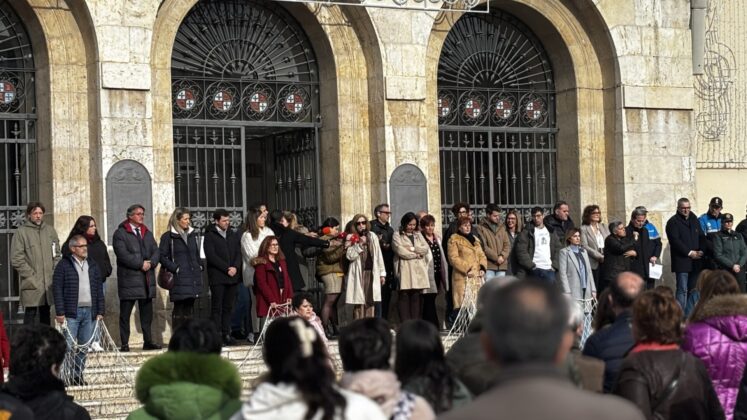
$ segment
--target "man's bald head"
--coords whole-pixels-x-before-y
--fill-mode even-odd
[[[638,274],[626,271],[619,274],[610,286],[610,297],[614,306],[620,309],[626,309],[631,307],[635,299],[641,294],[644,289],[644,281]]]

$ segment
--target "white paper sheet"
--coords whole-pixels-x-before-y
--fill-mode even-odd
[[[649,278],[657,279],[657,280],[661,278],[663,273],[663,265],[659,264],[650,264],[649,269]]]

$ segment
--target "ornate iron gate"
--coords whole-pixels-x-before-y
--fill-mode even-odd
[[[478,215],[483,214],[487,203],[497,203],[505,209],[519,209],[528,218],[529,209],[534,206],[551,207],[556,195],[555,93],[551,66],[543,47],[527,27],[512,16],[501,12],[493,12],[488,15],[466,15],[460,18],[448,34],[441,53],[438,72],[438,105],[442,217],[445,224],[454,219],[450,209],[455,202],[467,202],[474,207]]]
[[[202,0],[190,11],[180,26],[172,52],[172,95],[176,204],[193,209],[193,225],[200,230],[209,222],[212,210],[223,207],[231,211],[231,222],[234,227],[240,226],[248,206],[255,202],[266,202],[270,205],[297,211],[300,216],[312,216],[306,223],[318,223],[317,153],[318,79],[316,60],[308,40],[299,24],[283,9],[271,1]]]
[[[25,207],[28,201],[38,198],[36,140],[36,115],[34,58],[29,38],[23,24],[10,5],[8,1],[0,0],[0,83],[0,301],[6,324],[22,324],[22,318],[19,314],[19,297],[18,278],[9,261],[10,246],[13,232],[25,222]]]

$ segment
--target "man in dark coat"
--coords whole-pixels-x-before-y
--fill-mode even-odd
[[[567,231],[575,226],[575,225],[569,214],[569,205],[563,200],[556,202],[553,208],[553,214],[546,216],[543,221],[545,226],[547,226],[548,230],[556,235],[556,239],[560,241],[562,246],[565,246],[565,235]]]
[[[381,289],[381,303],[376,305],[376,310],[377,316],[388,319],[389,311],[389,306],[392,290],[397,288],[397,284],[394,272],[394,253],[392,247],[392,242],[394,231],[390,224],[391,211],[388,204],[383,203],[376,206],[374,210],[374,219],[371,224],[371,231],[378,237],[384,263],[387,274],[385,282]]]
[[[530,275],[547,280],[551,283],[555,283],[555,270],[557,266],[557,255],[561,247],[561,240],[557,236],[558,229],[550,233],[550,228],[544,225],[544,210],[538,206],[531,210],[532,222],[517,236],[512,253],[512,265],[517,276],[522,277]],[[542,238],[537,242],[537,236]]]
[[[631,272],[623,272],[609,285],[610,289],[609,297],[615,317],[613,324],[594,333],[587,340],[584,346],[582,355],[592,357],[604,361],[605,369],[603,389],[606,394],[614,389],[616,379],[625,356],[635,343],[632,332],[631,324],[632,320],[631,308],[634,300],[644,289],[644,283],[641,277]]]
[[[649,235],[650,230],[646,227],[647,217],[647,213],[644,207],[637,207],[631,214],[631,219],[626,229],[626,234],[634,239],[636,256],[630,263],[630,269],[643,278],[646,282],[647,289],[653,288],[656,280],[649,278],[649,271],[651,266],[657,262],[661,252],[661,243],[651,239]]]
[[[273,231],[278,239],[281,250],[285,256],[288,271],[293,287],[295,293],[302,291],[306,286],[302,276],[296,256],[295,251],[296,246],[325,248],[329,248],[329,241],[323,240],[302,234],[288,227],[288,223],[283,217],[281,211],[276,209],[270,213],[270,222],[269,226]]]
[[[560,369],[565,360],[574,335],[567,325],[569,303],[553,285],[535,278],[511,283],[491,294],[485,318],[485,328],[482,339],[482,348],[489,359],[501,367],[492,388],[474,400],[471,404],[451,411],[439,417],[440,420],[494,420],[511,419],[534,420],[546,419],[563,420],[592,419],[621,420],[643,420],[643,415],[633,404],[617,397],[594,394],[577,388]]]
[[[129,351],[130,316],[136,301],[140,312],[140,319],[144,342],[143,349],[148,350],[158,349],[162,347],[152,342],[151,325],[153,313],[152,303],[156,290],[156,280],[155,269],[159,261],[160,251],[152,233],[143,223],[144,219],[144,207],[138,203],[127,208],[127,219],[120,224],[114,234],[112,243],[117,260],[117,272],[118,290],[120,301],[120,315],[119,320],[121,344],[121,351],[125,352]]]
[[[230,320],[240,281],[241,281],[242,263],[240,235],[230,227],[229,213],[224,209],[218,209],[213,213],[214,224],[207,227],[203,244],[211,293],[211,318],[215,324],[221,328],[224,345],[230,346],[237,343],[231,335]]]
[[[105,308],[100,269],[93,260],[88,259],[88,241],[83,235],[74,235],[66,245],[73,254],[63,258],[56,266],[53,277],[53,291],[56,315],[56,322],[61,325],[67,320],[67,330],[69,334],[66,338],[71,349],[75,343],[86,343],[91,339],[94,329],[94,321],[102,320]],[[86,358],[86,351],[76,351],[72,383],[78,385],[84,385],[83,374]]]
[[[706,239],[697,217],[691,211],[691,204],[687,198],[680,198],[677,203],[677,213],[668,220],[665,230],[669,241],[671,258],[671,266],[676,278],[676,297],[682,308],[686,308],[690,290],[694,289],[698,274],[701,270],[701,260],[704,255],[704,246]]]

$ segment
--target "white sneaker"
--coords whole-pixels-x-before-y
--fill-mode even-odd
[[[91,350],[94,352],[103,352],[104,350],[100,344],[100,343],[96,341],[97,342],[93,342],[91,346]]]

